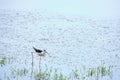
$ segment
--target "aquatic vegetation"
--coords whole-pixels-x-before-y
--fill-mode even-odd
[[[18,69],[17,71],[17,75],[21,76],[25,76],[28,72],[29,71],[25,68],[21,69]]]
[[[95,77],[96,79],[97,80],[100,78],[98,77],[110,76],[108,77],[112,78],[111,74],[112,76],[112,66],[104,67],[106,66],[100,66],[96,68],[90,68],[88,71],[88,77]]]
[[[90,68],[85,71],[83,76],[80,71],[80,70],[76,68],[71,71],[72,72],[68,74],[70,75],[64,75],[61,71],[60,73],[57,69],[53,69],[51,68],[50,70],[46,69],[47,70],[40,72],[42,73],[35,74],[35,80],[41,80],[39,79],[46,80],[82,80],[80,79],[84,80],[87,80],[89,78],[96,79],[94,80],[99,80],[99,78],[102,78],[104,76],[110,76],[112,73],[112,67],[110,66],[106,67],[105,66],[101,66],[94,68]]]
[[[51,68],[50,70],[46,71],[44,71],[35,75],[35,80],[69,80],[69,78],[68,77],[63,75],[60,71],[60,73],[58,73],[57,69],[52,70]]]
[[[12,69],[11,74],[11,78],[15,78],[14,79],[18,77],[26,76],[28,74],[28,70],[25,68],[21,68],[23,69]]]
[[[10,80],[10,77],[7,77],[7,80]]]
[[[3,57],[0,61],[1,68],[3,65],[5,65],[6,61],[6,57]]]
[[[101,67],[101,75],[104,76],[105,76],[105,75],[107,72],[106,67]]]
[[[57,73],[53,80],[68,80],[69,78],[61,73],[58,74]]]
[[[75,70],[74,68],[70,74],[70,78],[77,79],[81,78],[80,77],[79,73],[80,75],[80,73],[76,67]]]
[[[44,69],[40,69],[40,72],[39,70],[35,71],[33,67],[32,70],[33,68],[33,71],[26,68],[25,67],[21,68],[11,68],[10,71],[10,75],[6,75],[6,73],[2,75],[5,75],[5,79],[8,80],[20,80],[18,79],[26,76],[31,76],[29,75],[33,76],[33,80],[87,80],[89,79],[94,80],[98,80],[104,77],[105,76],[109,76],[111,79],[113,75],[112,74],[112,68],[114,67],[110,66],[104,66],[104,64],[103,64],[100,66],[91,68],[84,66],[86,65],[81,66],[81,68],[77,67],[76,67],[69,71],[71,72],[66,75],[62,73],[64,72],[59,71],[59,69],[55,68],[55,69],[51,67],[50,69],[47,64],[45,64]],[[6,63],[11,65],[15,60],[15,58],[11,57],[13,58],[9,58],[3,57],[0,61],[0,65],[2,66],[6,64]],[[27,64],[25,59],[25,65]],[[30,73],[29,71],[31,71],[31,75]],[[34,66],[33,64],[32,67]],[[1,80],[4,78],[0,79]]]
[[[89,69],[88,72],[88,77],[92,77],[93,75],[94,73],[95,75],[95,69],[93,68],[94,69]]]
[[[53,76],[54,74],[53,80],[68,80],[67,76],[64,75],[60,72],[59,74],[56,68],[54,71],[54,72]]]
[[[16,58],[14,57],[8,57],[7,59],[7,63],[10,64],[11,64],[16,61]]]
[[[11,63],[15,62],[15,58],[13,57],[7,57],[6,56],[2,57],[2,59],[0,61],[0,65],[1,67],[6,64],[13,64]]]
[[[110,76],[108,77],[112,78],[112,66],[100,66],[92,68],[87,68],[85,65],[81,68],[80,69],[75,67],[75,68],[72,69],[71,72],[66,75],[61,72],[57,69],[51,68],[53,67],[49,68],[46,63],[44,69],[45,70],[41,69],[41,71],[38,70],[33,72],[33,75],[32,73],[31,75],[35,76],[33,77],[34,79],[32,80],[87,80],[89,79],[98,80],[103,77],[106,76]],[[10,76],[7,75],[5,79],[8,80],[13,80],[11,79],[15,80],[19,80],[19,78],[24,77],[30,75],[30,72],[29,71],[28,69],[24,67],[25,68],[13,68],[9,71],[11,71],[10,75],[11,74]],[[6,58],[2,58],[1,61],[3,61],[4,65],[6,61]]]

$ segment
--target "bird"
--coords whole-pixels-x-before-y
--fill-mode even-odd
[[[45,56],[45,52],[46,53],[49,55],[47,51],[45,50],[41,50],[34,47],[32,48],[34,49],[36,53],[38,53],[39,56]]]
[[[34,47],[33,48],[40,58],[39,61],[39,68],[40,70],[39,70],[41,74],[41,65],[40,66],[41,62],[41,56],[45,56],[45,52],[46,53],[49,55],[46,50],[41,50]],[[33,62],[33,57],[32,60]]]

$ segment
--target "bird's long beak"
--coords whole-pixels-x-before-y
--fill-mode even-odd
[[[46,52],[49,56],[50,57],[51,57],[48,52]]]

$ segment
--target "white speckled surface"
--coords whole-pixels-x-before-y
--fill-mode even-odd
[[[26,67],[31,70],[31,66],[29,66],[31,63],[31,52],[34,51],[31,46],[34,46],[41,49],[46,49],[47,51],[52,57],[47,56],[42,59],[42,65],[46,64],[50,67],[58,68],[60,70],[64,73],[68,73],[70,69],[75,68],[73,67],[81,68],[84,64],[87,68],[100,66],[102,61],[104,62],[106,66],[112,65],[114,69],[113,74],[114,72],[112,80],[119,80],[120,78],[120,26],[120,19],[112,19],[102,20],[91,18],[80,17],[74,18],[62,16],[55,15],[51,15],[38,12],[28,12],[12,11],[8,11],[0,10],[0,56],[15,57],[17,58],[16,62],[13,64],[0,68],[0,74],[4,74],[3,70],[6,70],[14,66],[17,68],[22,67]],[[38,61],[39,57],[35,56],[35,68],[38,69]],[[0,75],[0,77],[4,78],[4,75]],[[27,63],[25,66],[25,59]],[[102,78],[104,79],[99,79],[102,80],[107,80],[106,79]],[[8,72],[7,76],[8,74],[9,76],[9,70]],[[42,66],[43,68],[44,70],[44,66]],[[25,79],[26,80],[26,76]]]

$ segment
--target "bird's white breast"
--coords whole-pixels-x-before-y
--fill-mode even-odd
[[[45,52],[42,52],[37,55],[41,56],[44,56],[45,54]]]

